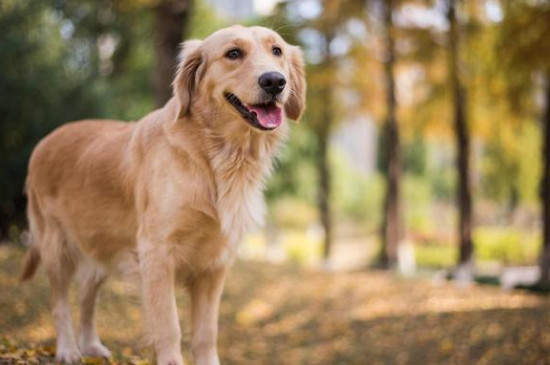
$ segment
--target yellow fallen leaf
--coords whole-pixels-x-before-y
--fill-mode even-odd
[[[36,350],[32,349],[28,349],[23,351],[24,355],[28,357],[32,357],[36,355]]]
[[[133,359],[130,361],[131,365],[148,365],[150,364],[148,360],[138,359]]]
[[[444,338],[440,343],[439,348],[442,353],[447,354],[451,352],[453,348],[453,341],[447,338]]]
[[[90,365],[99,365],[103,364],[104,361],[103,358],[97,357],[84,357],[81,359],[81,363],[83,364]]]

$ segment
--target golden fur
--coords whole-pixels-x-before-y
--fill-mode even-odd
[[[218,307],[226,271],[244,234],[262,222],[264,210],[262,192],[264,180],[270,173],[273,158],[288,129],[286,122],[270,132],[259,130],[250,125],[224,97],[225,92],[233,93],[246,104],[255,104],[262,92],[257,79],[262,73],[276,71],[285,76],[287,84],[277,103],[291,119],[299,119],[304,109],[305,85],[302,55],[299,49],[284,42],[278,34],[266,28],[233,26],[216,32],[203,41],[193,40],[185,43],[174,83],[174,97],[162,108],[151,113],[136,123],[90,120],[66,124],[45,137],[35,148],[30,161],[27,181],[28,215],[33,242],[26,259],[21,279],[29,279],[40,262],[44,264],[51,286],[53,315],[57,332],[57,359],[66,362],[77,361],[81,355],[111,356],[96,334],[93,317],[96,292],[111,268],[117,266],[132,266],[140,274],[145,316],[159,365],[183,364],[180,348],[181,332],[178,321],[174,291],[174,278],[183,277],[191,295],[192,311],[192,353],[197,364],[219,364],[216,343]],[[80,346],[75,342],[67,292],[69,283],[75,271],[79,273],[81,293]],[[226,52],[230,47],[239,47],[245,54],[240,60],[227,59]],[[282,56],[272,54],[274,44],[282,49]]]

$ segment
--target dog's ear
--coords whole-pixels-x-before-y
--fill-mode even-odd
[[[179,58],[179,63],[177,69],[176,76],[173,83],[173,91],[178,103],[178,110],[176,118],[180,119],[189,114],[191,106],[193,95],[202,75],[204,63],[203,56],[200,47],[203,41],[197,40],[190,40],[183,43]]]
[[[305,69],[303,55],[301,49],[296,46],[291,46],[290,67],[290,96],[285,105],[285,114],[291,119],[298,121],[301,117],[305,109],[306,90]]]

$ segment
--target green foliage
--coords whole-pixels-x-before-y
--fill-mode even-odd
[[[428,176],[421,177],[413,175],[405,175],[403,181],[403,185],[404,219],[404,224],[407,229],[417,233],[424,233],[433,232],[438,227],[434,227],[434,221],[431,215],[432,202],[435,201],[433,185],[432,185]]]
[[[418,266],[426,268],[442,269],[451,267],[455,264],[458,251],[457,247],[447,244],[423,244],[415,246],[415,258]]]
[[[289,196],[313,204],[316,197],[316,186],[315,182],[317,178],[314,162],[317,151],[316,139],[314,135],[307,125],[307,119],[298,124],[292,123],[290,136],[288,142],[283,148],[277,161],[274,175],[269,180],[266,195],[269,202]]]
[[[403,171],[406,173],[410,173],[416,175],[422,175],[427,172],[428,164],[428,143],[424,139],[420,133],[415,133],[414,138],[403,139],[402,144],[402,155]],[[385,174],[387,169],[386,165],[387,153],[386,149],[387,143],[387,128],[382,128],[378,140],[377,163],[377,167],[380,172]]]
[[[541,167],[541,147],[542,143],[541,138],[540,128],[533,123],[529,123],[522,128],[522,132],[518,137],[518,143],[521,147],[518,156],[520,162],[517,176],[520,201],[526,203],[535,203],[539,199],[539,194]]]
[[[474,240],[477,260],[482,261],[495,261],[507,264],[521,265],[522,264],[533,264],[537,259],[539,252],[540,233],[534,230],[526,231],[522,231],[513,228],[495,227],[480,227],[474,231]]]
[[[189,27],[190,30],[189,39],[203,39],[218,29],[231,25],[228,21],[221,19],[215,15],[211,7],[207,3],[200,1],[195,1],[193,5],[193,10]]]
[[[332,198],[334,209],[338,216],[345,219],[350,219],[355,222],[367,226],[372,229],[380,225],[382,200],[384,188],[384,178],[379,174],[367,176],[356,171],[349,165],[345,157],[340,154],[337,150],[333,149],[331,152],[331,159],[330,164],[333,175],[332,188]]]
[[[85,46],[81,71],[89,75],[88,89],[93,90],[96,98],[100,104],[99,117],[124,120],[137,120],[153,109],[151,78],[153,58],[152,47],[153,42],[151,29],[152,19],[150,8],[142,6],[125,6],[121,3],[111,4],[106,2],[91,0],[84,0],[77,2],[62,2],[58,8],[60,25],[71,24],[75,31],[67,38],[75,53]]]
[[[518,200],[518,203],[534,203],[537,198],[540,169],[540,153],[541,147],[540,134],[537,127],[532,123],[526,123],[519,125],[511,126],[506,129],[496,129],[493,136],[486,145],[481,162],[481,169],[483,173],[482,188],[484,195],[496,201],[508,204],[511,200]]]
[[[124,16],[137,18],[127,26],[130,27],[119,33],[116,29],[111,34],[119,39],[121,43],[120,47],[127,47],[124,57],[113,58],[113,72],[96,78],[94,86],[103,104],[103,117],[130,121],[139,119],[153,110],[153,96],[151,88],[151,80],[153,57],[151,50],[152,38],[150,31],[150,18],[144,13],[137,13],[132,15],[124,14]]]
[[[430,177],[431,183],[433,187],[434,196],[436,200],[449,201],[453,201],[455,194],[455,186],[456,182],[455,176],[455,172],[452,167],[454,165],[447,165],[445,166],[439,165],[437,166],[431,166],[428,175],[426,175]]]
[[[427,148],[426,143],[420,134],[416,134],[412,140],[404,143],[403,150],[403,159],[404,171],[412,174],[418,176],[424,175],[426,173],[427,165]]]
[[[473,239],[475,243],[475,260],[480,263],[489,262],[493,263],[496,262],[508,265],[531,265],[536,261],[539,254],[540,233],[533,230],[528,230],[511,227],[482,226],[475,229],[473,235]],[[428,243],[415,245],[415,256],[419,267],[440,268],[444,268],[452,266],[456,262],[457,248],[448,242],[432,242]]]
[[[27,163],[32,149],[39,139],[61,123],[87,116],[98,115],[99,105],[92,91],[88,86],[89,75],[81,71],[78,56],[73,53],[73,45],[61,36],[61,25],[58,14],[43,2],[36,0],[23,0],[16,2],[5,2],[0,7],[0,95],[0,166],[0,219],[4,226],[13,223],[20,223],[23,215],[24,203],[22,196]]]

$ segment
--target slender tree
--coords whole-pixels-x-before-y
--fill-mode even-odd
[[[458,174],[457,195],[457,202],[459,213],[459,224],[458,228],[459,242],[459,248],[458,267],[471,264],[473,253],[472,230],[472,201],[470,187],[470,140],[466,117],[465,90],[460,78],[459,29],[456,13],[457,13],[457,0],[448,0],[447,13],[447,18],[449,25],[448,46],[449,80],[452,92],[454,116],[454,126],[457,149],[457,154],[456,165]]]
[[[350,19],[357,19],[358,14],[364,14],[365,6],[371,1],[357,0],[350,1],[330,0],[322,0],[323,11],[319,16],[312,19],[298,16],[294,13],[292,17],[288,18],[285,11],[292,2],[282,2],[278,7],[283,24],[294,23],[298,32],[304,30],[316,33],[319,37],[313,53],[320,55],[318,62],[309,65],[308,72],[308,104],[307,123],[314,133],[316,142],[315,164],[317,169],[317,205],[320,217],[320,222],[325,232],[322,251],[324,262],[328,263],[332,250],[334,236],[332,206],[331,202],[332,178],[329,160],[329,149],[332,127],[352,115],[359,109],[348,108],[344,102],[338,98],[342,95],[338,91],[352,89],[364,92],[367,84],[371,88],[375,82],[367,77],[373,74],[368,73],[364,64],[366,59],[374,64],[371,57],[365,57],[363,38],[359,41],[355,40],[354,35],[350,34],[347,26]],[[334,39],[345,38],[354,45],[345,55],[336,53],[331,49]],[[349,67],[351,61],[357,67],[359,74],[350,82],[346,83],[344,75],[338,73],[345,67]],[[372,93],[368,99],[361,106],[378,104],[377,93]],[[304,49],[308,51],[309,45],[303,44]]]
[[[325,85],[320,96],[321,100],[320,104],[322,109],[321,118],[318,124],[317,133],[318,152],[317,161],[319,178],[318,199],[318,204],[322,226],[323,226],[325,233],[323,245],[323,258],[325,261],[329,259],[331,252],[333,238],[331,206],[330,202],[331,184],[331,173],[329,165],[328,151],[331,126],[334,122],[333,107],[333,97],[330,85]],[[331,55],[329,46],[333,36],[330,34],[325,34],[325,50],[324,65],[327,70],[327,74],[332,77],[334,72],[333,59]]]
[[[338,87],[338,81],[336,75],[339,66],[337,57],[332,53],[330,46],[341,30],[341,26],[357,11],[363,8],[359,1],[349,2],[344,2],[337,0],[323,0],[324,7],[322,15],[313,23],[323,37],[323,59],[320,69],[321,78],[319,100],[320,112],[317,116],[314,129],[316,133],[318,147],[317,162],[319,182],[318,189],[318,206],[322,225],[325,232],[323,247],[323,259],[328,263],[333,245],[333,226],[331,196],[331,171],[329,161],[329,149],[330,135],[332,128],[345,114],[338,109],[338,103],[334,102],[336,95],[335,91]]]
[[[319,113],[311,113],[314,117],[313,126],[316,135],[318,151],[316,164],[318,173],[318,188],[317,203],[324,232],[323,257],[326,264],[329,260],[333,244],[333,226],[331,196],[331,171],[329,161],[329,149],[330,135],[333,126],[337,121],[336,115],[335,90],[338,84],[336,76],[338,68],[338,63],[330,48],[332,42],[337,34],[339,26],[349,18],[349,13],[353,8],[346,7],[340,0],[324,0],[323,5],[323,12],[319,18],[313,21],[310,25],[317,29],[323,38],[323,44],[322,61],[312,78],[315,79],[314,83],[319,89],[312,94],[317,95],[319,104]]]
[[[528,120],[532,120],[536,115],[540,121],[542,140],[540,194],[542,233],[543,240],[541,249],[539,265],[541,270],[540,283],[543,287],[550,288],[550,44],[547,36],[550,31],[550,7],[548,1],[508,0],[500,1],[505,17],[499,27],[499,40],[496,45],[496,50],[501,56],[498,65],[504,72],[506,79],[506,92],[508,101],[513,111]],[[544,94],[542,107],[533,96],[535,91],[540,89],[540,80],[544,83],[542,94]],[[526,29],[529,29],[529,36],[517,36]]]
[[[540,281],[542,285],[547,287],[550,286],[550,72],[546,72],[545,99],[545,111],[542,120],[542,126],[544,134],[543,151],[542,149],[543,171],[541,181],[541,202],[543,229],[543,245],[540,263],[541,271],[541,276]]]
[[[402,170],[401,151],[399,129],[396,114],[397,105],[395,93],[395,78],[394,74],[395,58],[395,51],[394,28],[392,19],[393,9],[393,0],[387,0],[383,2],[383,23],[385,56],[384,69],[386,92],[386,96],[387,114],[384,128],[386,147],[386,167],[387,171],[386,180],[386,194],[384,206],[384,216],[382,226],[382,236],[383,248],[381,252],[380,262],[383,267],[389,268],[395,265],[397,261],[397,249],[402,236],[400,187],[399,183],[401,178]]]
[[[157,107],[163,106],[172,96],[172,90],[171,85],[174,75],[179,47],[183,40],[188,28],[190,9],[192,4],[192,0],[161,0],[154,6],[154,48],[155,62],[153,76],[154,100]]]

